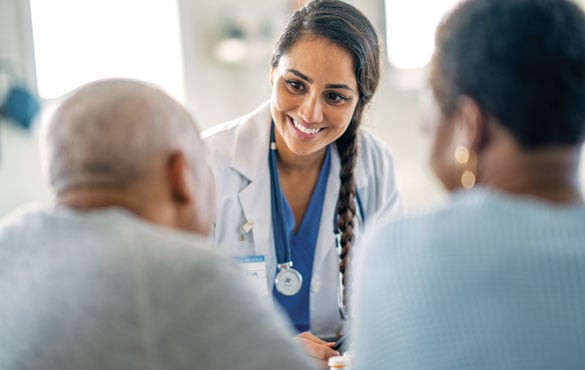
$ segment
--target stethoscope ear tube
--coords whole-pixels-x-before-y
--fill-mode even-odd
[[[271,184],[271,202],[272,210],[271,210],[274,238],[276,249],[278,264],[292,263],[290,248],[289,243],[283,223],[283,206],[280,194],[280,183],[278,173],[276,153],[276,148],[274,144],[273,131],[272,128],[271,141],[271,147],[269,155],[269,163],[271,174],[270,178]]]
[[[293,266],[291,255],[291,251],[284,224],[283,208],[282,199],[280,193],[280,184],[277,165],[276,148],[274,133],[274,125],[272,122],[270,140],[269,160],[271,188],[271,201],[272,211],[271,209],[275,247],[279,271],[276,275],[275,280],[275,289],[283,295],[290,296],[297,294],[301,290],[303,278],[301,274],[291,266]]]

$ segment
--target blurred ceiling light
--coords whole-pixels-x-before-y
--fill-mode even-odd
[[[215,56],[219,61],[230,64],[238,63],[242,62],[246,59],[248,52],[248,47],[246,41],[241,37],[230,37],[222,40],[216,45],[214,50]]]
[[[459,0],[385,0],[387,48],[387,55],[390,63],[394,68],[407,70],[424,68],[428,63],[432,55],[434,47],[434,34],[436,27],[443,16]]]
[[[235,9],[231,8],[223,14],[219,32],[220,38],[213,47],[213,55],[221,62],[229,64],[243,63],[245,62],[252,63],[263,59],[267,60],[271,49],[272,28],[270,15],[259,12],[254,12],[247,9]]]

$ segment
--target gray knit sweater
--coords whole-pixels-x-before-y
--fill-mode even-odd
[[[193,235],[165,229],[143,222],[123,210],[109,209],[83,214],[64,209],[28,211],[11,216],[0,224],[0,370],[42,369],[46,370],[77,369],[125,370],[216,369],[300,369],[311,368],[301,351],[292,340],[292,334],[283,320],[261,304],[253,291],[244,284],[236,264],[219,256],[208,248],[205,240]]]
[[[556,206],[527,198],[513,197],[482,189],[475,190],[456,193],[446,207],[394,222],[389,221],[373,228],[355,249],[358,253],[356,266],[354,339],[352,348],[354,363],[353,370],[374,369],[429,370],[452,369],[585,369],[585,206]]]

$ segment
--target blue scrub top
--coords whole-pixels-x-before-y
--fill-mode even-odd
[[[303,278],[301,290],[293,296],[286,296],[273,289],[273,297],[284,309],[299,332],[310,331],[310,289],[315,251],[324,201],[330,169],[330,150],[329,145],[326,150],[324,162],[316,185],[309,203],[296,234],[294,233],[295,221],[294,215],[286,198],[281,188],[280,193],[282,200],[284,221],[291,251],[291,259],[293,263],[293,268],[300,272]]]

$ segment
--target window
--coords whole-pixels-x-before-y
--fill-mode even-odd
[[[426,66],[432,55],[434,43],[434,35],[435,29],[445,12],[457,3],[457,0],[386,0],[385,5],[386,19],[387,53],[390,64],[397,69],[417,69]]]
[[[33,29],[38,88],[40,96],[45,99],[56,98],[80,85],[96,79],[112,77],[126,77],[139,79],[151,82],[160,86],[177,99],[183,102],[183,72],[180,31],[177,4],[176,0],[30,0]]]

